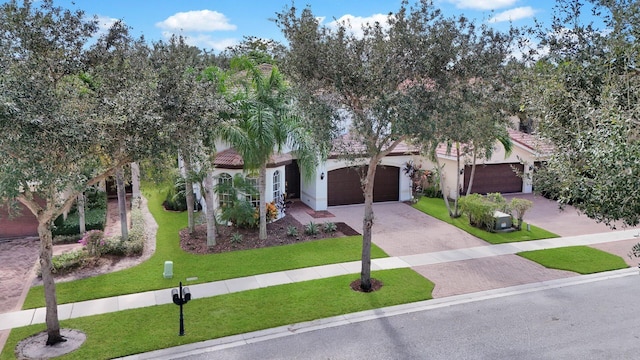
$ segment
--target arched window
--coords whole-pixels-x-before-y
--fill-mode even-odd
[[[233,184],[233,179],[231,175],[227,173],[221,173],[218,178],[218,185],[220,190],[218,194],[219,200],[219,207],[222,208],[230,205],[231,201],[231,195]]]
[[[276,170],[273,175],[273,199],[277,204],[281,199],[282,193],[281,178],[281,174],[279,170]]]
[[[254,177],[246,177],[246,179],[247,183],[252,185],[256,190],[256,193],[252,195],[253,194],[245,194],[245,199],[251,203],[251,204],[254,208],[258,208],[260,201],[258,191],[258,179]]]

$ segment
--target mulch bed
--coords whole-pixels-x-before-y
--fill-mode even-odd
[[[325,233],[321,232],[316,235],[308,235],[304,233],[304,226],[291,215],[286,215],[283,218],[274,222],[267,224],[267,240],[259,240],[258,229],[252,228],[253,229],[238,228],[231,226],[218,226],[218,234],[216,237],[216,245],[209,249],[206,243],[206,224],[196,226],[193,233],[189,234],[187,228],[180,230],[180,240],[181,248],[185,251],[198,254],[219,253],[240,250],[252,249],[283,245],[336,237],[359,235],[359,233],[343,222],[336,222],[337,231],[332,233]],[[298,231],[298,236],[287,236],[287,229],[292,226],[296,227]],[[239,234],[243,237],[240,242],[231,242],[233,234]],[[323,222],[318,222],[319,228],[322,229]]]

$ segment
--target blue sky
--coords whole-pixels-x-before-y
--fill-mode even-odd
[[[191,44],[209,50],[219,51],[242,40],[244,36],[253,36],[284,41],[281,32],[271,19],[286,6],[291,4],[291,0],[155,0],[151,1],[131,0],[54,0],[56,5],[72,9],[82,9],[89,15],[98,15],[102,26],[106,27],[116,19],[121,19],[131,27],[135,36],[144,35],[147,40],[154,41],[166,38],[172,34],[181,34],[187,36]],[[506,29],[511,19],[516,26],[531,24],[534,17],[548,24],[555,1],[545,0],[435,0],[434,3],[447,15],[463,14],[480,22],[486,22],[499,29]],[[324,19],[324,24],[328,24],[335,19],[340,19],[346,16],[355,24],[396,11],[400,5],[401,0],[305,0],[295,2],[296,7],[302,8],[309,4],[317,17]]]

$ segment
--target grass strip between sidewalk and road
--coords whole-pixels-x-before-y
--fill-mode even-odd
[[[325,239],[295,244],[265,248],[204,255],[185,252],[180,247],[178,232],[187,226],[187,212],[179,213],[165,211],[162,206],[164,194],[147,186],[144,192],[149,209],[159,226],[156,238],[156,251],[150,259],[139,265],[123,270],[90,278],[56,284],[58,304],[61,304],[174,287],[180,282],[197,277],[196,281],[189,281],[187,285],[235,278],[280,271],[344,262],[361,260],[362,236],[356,236]],[[43,286],[31,287],[22,309],[45,307]],[[170,279],[163,278],[163,265],[166,260],[173,261],[174,278]],[[377,246],[372,245],[371,254],[372,258],[389,257],[386,253]]]
[[[581,274],[589,274],[628,268],[629,266],[621,257],[604,251],[586,246],[572,246],[566,247],[522,252],[515,254],[540,264],[548,268],[571,271]]]
[[[57,359],[108,359],[196,342],[355,312],[431,299],[434,284],[412,270],[407,268],[372,272],[372,277],[382,281],[384,285],[380,290],[368,294],[350,290],[349,283],[358,278],[358,273],[330,278],[276,286],[200,299],[195,299],[184,305],[185,321],[185,336],[178,336],[179,312],[177,305],[168,304],[62,321],[60,327],[80,330],[88,336],[81,348]],[[20,340],[46,329],[45,324],[13,329],[0,358],[0,360],[14,359],[13,351]]]
[[[530,231],[527,230],[527,223],[523,221],[522,228],[524,230],[509,232],[498,232],[496,233],[488,232],[470,225],[468,218],[464,215],[458,218],[451,218],[447,210],[443,199],[439,198],[432,198],[422,197],[413,207],[428,215],[452,225],[468,233],[492,244],[500,244],[504,243],[526,241],[546,239],[559,237],[559,235],[529,224]]]

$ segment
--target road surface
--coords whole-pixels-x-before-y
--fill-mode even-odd
[[[210,351],[179,358],[192,360],[211,359],[434,359],[582,359],[640,359],[640,276],[634,275],[618,278],[485,300],[338,326],[220,350]]]

